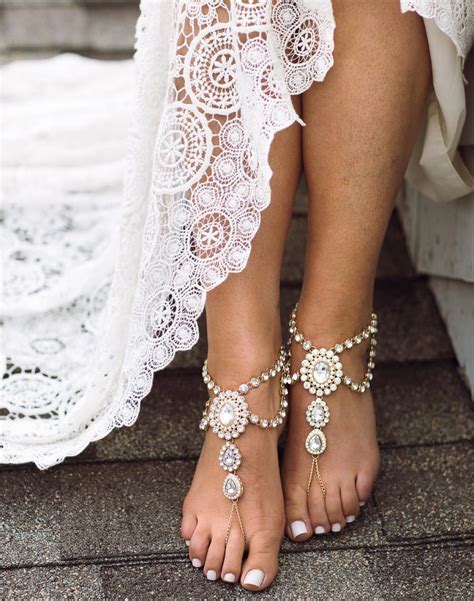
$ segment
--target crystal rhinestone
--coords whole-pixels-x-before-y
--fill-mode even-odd
[[[344,349],[342,345],[341,344],[337,344],[335,347],[336,352],[338,353],[342,353]]]
[[[359,385],[358,384],[353,382],[351,385],[351,389],[354,391],[357,391],[359,389]]]
[[[258,387],[260,383],[258,379],[259,378],[252,378],[250,382],[251,382],[252,387],[256,388],[257,387]]]
[[[223,426],[227,427],[234,422],[236,416],[235,413],[235,408],[233,404],[229,402],[225,402],[222,406],[219,412],[219,419]]]
[[[250,419],[250,420],[253,424],[257,424],[259,420],[259,419],[258,415],[254,414],[253,413]]]
[[[345,341],[345,345],[348,349],[352,348],[353,344],[352,340],[349,339]]]
[[[310,343],[306,341],[305,343],[304,341],[303,347],[305,350],[309,350],[311,347]]]
[[[243,394],[245,394],[249,392],[249,388],[247,384],[243,384],[239,386],[239,391]]]
[[[317,384],[323,384],[327,382],[331,375],[331,370],[330,366],[327,361],[319,360],[314,366],[312,375],[314,379]]]
[[[269,424],[268,420],[266,419],[262,419],[261,424],[262,428],[267,428]]]
[[[318,403],[312,409],[311,413],[311,417],[314,422],[320,422],[324,420],[325,416],[325,414],[324,409],[322,405]]]
[[[225,496],[230,500],[234,501],[241,497],[243,491],[243,487],[242,483],[240,479],[237,475],[233,474],[229,474],[224,480],[223,491]]]
[[[346,385],[350,385],[352,380],[351,379],[349,376],[345,376],[344,381],[344,382]]]
[[[318,429],[313,429],[309,434],[306,439],[305,445],[308,452],[312,455],[319,455],[325,450],[326,446],[326,441],[325,436],[322,431]]]
[[[203,430],[207,429],[208,425],[208,419],[204,418],[203,418],[200,423],[199,426],[200,429]]]

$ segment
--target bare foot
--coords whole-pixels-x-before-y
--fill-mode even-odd
[[[224,443],[213,431],[208,429],[190,490],[184,502],[181,535],[189,543],[189,556],[194,567],[203,567],[204,573],[209,580],[221,579],[228,583],[239,582],[247,590],[257,591],[266,588],[276,577],[278,569],[278,555],[285,524],[283,495],[281,485],[277,448],[278,438],[283,427],[262,429],[249,423],[244,434],[235,441],[242,455],[242,463],[237,472],[243,483],[244,492],[238,504],[246,537],[245,545],[235,513],[227,547],[225,542],[227,525],[232,502],[224,497],[222,489],[226,473],[219,465],[219,453]],[[222,388],[234,390],[249,377],[270,366],[277,355],[268,353],[268,364],[262,364],[262,355],[254,361],[236,359],[230,374],[228,367],[223,371],[216,365],[209,365],[209,371]],[[279,376],[248,392],[247,400],[250,410],[261,417],[272,417],[277,413],[280,403]],[[248,557],[244,560],[244,552],[248,550]]]
[[[357,517],[361,507],[368,500],[379,466],[379,453],[376,436],[375,416],[372,396],[369,389],[362,394],[355,393],[343,384],[339,386],[335,392],[324,398],[330,412],[330,421],[324,428],[328,448],[318,457],[322,480],[326,488],[325,499],[315,477],[308,495],[307,488],[312,459],[305,447],[305,440],[311,429],[305,416],[308,405],[314,398],[299,381],[290,388],[290,407],[289,428],[285,451],[283,471],[287,536],[293,540],[306,540],[314,533],[320,535],[331,531],[338,532]],[[341,332],[341,325],[335,324],[333,329],[327,322],[323,329],[307,323],[302,317],[299,326],[307,338],[320,347],[329,348],[357,333],[358,324],[349,331]],[[364,341],[361,345],[345,351],[340,355],[345,371],[355,381],[361,381],[367,366],[366,353],[368,342]],[[298,371],[305,352],[299,343],[292,342],[292,373]]]

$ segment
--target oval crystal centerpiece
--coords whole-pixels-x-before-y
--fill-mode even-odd
[[[224,494],[229,500],[234,501],[238,499],[242,496],[243,492],[243,485],[240,479],[237,475],[233,474],[229,474],[224,480],[223,489]]]
[[[326,445],[326,438],[324,434],[321,430],[317,429],[313,429],[307,436],[305,445],[308,452],[312,455],[319,455],[325,451]]]
[[[336,390],[341,381],[343,375],[342,366],[338,356],[332,350],[320,349],[315,348],[305,356],[300,369],[300,378],[304,386],[310,393],[319,396],[327,395]]]
[[[235,391],[226,390],[228,391],[221,391],[212,401],[209,411],[209,424],[214,432],[222,439],[229,440],[236,438],[245,431],[249,416],[248,405],[245,401],[245,397]]]
[[[229,426],[235,421],[236,413],[235,409],[234,404],[230,402],[225,402],[221,407],[219,414],[219,420],[223,426]]]
[[[327,361],[320,360],[314,365],[312,374],[315,381],[319,384],[325,384],[329,379],[331,375],[331,367]]]

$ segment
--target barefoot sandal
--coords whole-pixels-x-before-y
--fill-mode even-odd
[[[301,381],[305,389],[315,396],[314,400],[309,404],[306,413],[306,418],[312,429],[306,438],[305,445],[307,451],[313,457],[306,491],[309,495],[315,472],[323,497],[326,497],[326,489],[319,470],[318,457],[325,451],[327,444],[326,437],[322,429],[329,423],[330,412],[323,398],[336,391],[338,386],[343,383],[353,391],[362,394],[368,389],[373,378],[373,370],[375,366],[377,322],[377,315],[373,312],[369,324],[362,332],[335,345],[329,349],[316,347],[306,338],[297,325],[297,314],[298,304],[291,314],[289,323],[290,343],[293,339],[302,346],[306,353],[298,372],[291,375],[291,384]],[[356,383],[345,372],[339,356],[343,351],[361,343],[370,338],[369,354],[366,371],[362,383]]]
[[[240,466],[242,461],[241,453],[234,441],[245,432],[247,425],[255,425],[264,430],[278,427],[285,420],[288,404],[287,397],[289,392],[285,385],[289,378],[289,367],[286,350],[282,347],[273,366],[259,375],[251,378],[248,382],[240,385],[237,390],[223,390],[211,377],[207,369],[207,360],[204,364],[202,372],[204,382],[208,388],[215,396],[207,401],[203,412],[203,416],[199,426],[201,430],[206,430],[210,427],[217,436],[225,441],[220,451],[219,458],[219,464],[228,473],[223,482],[223,494],[232,504],[226,531],[226,545],[227,545],[232,527],[234,511],[245,543],[246,539],[238,502],[244,491],[243,483],[236,473]],[[257,388],[263,383],[275,377],[280,373],[280,406],[278,411],[272,418],[262,418],[250,411],[245,398],[251,390]]]

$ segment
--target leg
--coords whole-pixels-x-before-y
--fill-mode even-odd
[[[301,170],[301,127],[296,124],[276,135],[271,148],[270,164],[274,174],[271,181],[272,205],[262,213],[262,223],[254,241],[248,265],[242,273],[232,275],[220,286],[209,293],[206,306],[208,337],[208,359],[209,371],[223,387],[233,388],[273,363],[281,343],[279,300],[279,289],[281,262],[295,194]],[[222,442],[213,432],[208,432],[190,491],[186,498],[183,509],[182,537],[190,541],[190,557],[196,565],[202,565],[208,578],[220,577],[229,582],[241,580],[244,587],[253,590],[263,589],[273,581],[277,573],[279,548],[284,529],[284,506],[279,471],[277,448],[279,429],[264,432],[249,426],[238,444],[243,456],[242,467],[238,470],[245,484],[245,493],[239,504],[245,526],[249,555],[242,567],[244,544],[238,527],[233,528],[227,548],[224,540],[230,504],[222,495],[223,472],[217,461]],[[273,380],[248,394],[249,406],[263,416],[274,414],[279,404],[278,381]],[[264,578],[260,585],[255,579],[253,584],[246,582],[247,573],[253,569],[263,572]]]
[[[313,343],[328,347],[357,333],[367,324],[372,308],[374,282],[378,258],[388,221],[421,123],[431,79],[429,55],[422,20],[415,14],[400,14],[399,1],[376,2],[369,0],[352,3],[334,0],[334,10],[337,24],[335,38],[335,64],[323,84],[313,85],[303,96],[303,117],[307,125],[303,130],[303,157],[309,192],[309,231],[304,284],[300,300],[299,325]],[[304,412],[311,398],[299,383],[292,388],[289,435],[285,457],[284,478],[288,536],[302,540],[317,532],[337,531],[355,518],[361,505],[368,499],[378,468],[379,459],[371,391],[357,396],[344,385],[326,399],[332,416],[326,428],[328,447],[321,457],[320,464],[327,491],[325,501],[317,484],[305,493],[311,459],[304,447],[305,437],[309,431]],[[342,354],[345,368],[357,380],[364,374],[366,346],[362,345]],[[296,369],[303,357],[301,347],[294,347]],[[291,523],[301,523],[292,532]]]

